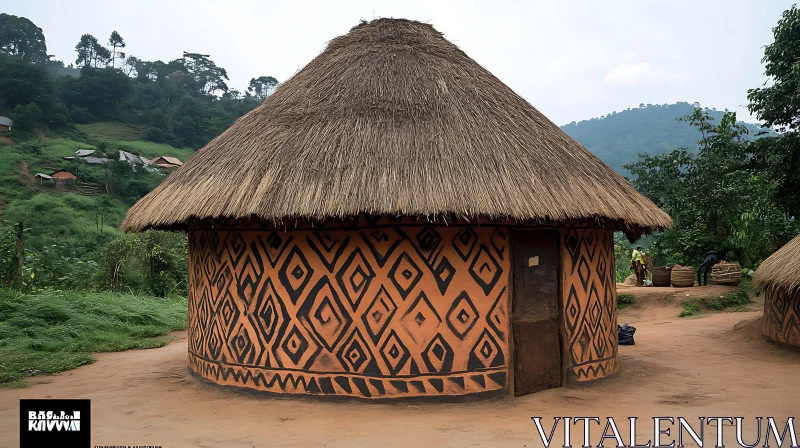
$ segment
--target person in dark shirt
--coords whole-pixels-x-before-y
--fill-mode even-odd
[[[711,271],[713,266],[719,262],[719,258],[715,251],[709,251],[698,269],[697,274],[697,278],[698,286],[708,286],[708,275]]]

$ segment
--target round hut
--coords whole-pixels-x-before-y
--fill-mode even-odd
[[[764,295],[764,323],[763,329],[765,336],[774,341],[800,347],[800,266],[800,234],[764,261],[757,270],[754,279],[754,283]]]
[[[125,230],[168,229],[189,231],[189,365],[192,372],[215,383],[278,393],[387,398],[509,393],[520,395],[573,382],[599,379],[617,372],[617,326],[613,230],[625,231],[631,238],[671,225],[670,218],[617,174],[428,24],[398,19],[380,19],[356,25],[348,34],[331,40],[326,49],[258,106],[206,146],[131,208],[122,225]]]

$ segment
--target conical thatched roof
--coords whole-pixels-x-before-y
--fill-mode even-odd
[[[775,288],[791,291],[795,288],[800,287],[800,235],[798,235],[764,261],[757,270],[753,280],[755,285],[760,289]]]
[[[479,217],[556,222],[588,219],[612,221],[636,234],[670,226],[671,219],[617,174],[429,25],[408,20],[380,19],[356,26],[346,35],[333,39],[326,49],[260,105],[207,145],[130,210],[121,227],[129,231],[180,226],[191,218],[258,217],[269,220],[289,218],[343,218],[361,214],[380,215],[445,216],[468,219]]]

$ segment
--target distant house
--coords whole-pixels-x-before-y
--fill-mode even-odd
[[[54,178],[53,176],[42,173],[38,173],[33,176],[41,182],[39,183],[46,183],[44,182],[52,183],[54,182]]]
[[[10,119],[6,117],[0,116],[0,131],[11,131],[13,125],[13,121]]]
[[[131,165],[135,165],[148,166],[152,164],[152,161],[143,157],[124,151],[119,151],[120,157],[119,161],[125,161],[131,164]]]
[[[80,149],[75,152],[75,157],[80,157],[78,158],[86,157],[94,155],[98,152],[97,150],[89,149]]]
[[[56,183],[71,181],[77,181],[77,176],[69,170],[64,169],[53,172],[50,176],[54,179]]]
[[[166,156],[160,156],[151,162],[160,167],[169,169],[178,167],[182,165],[182,162],[178,159],[174,157]]]
[[[110,159],[102,157],[98,157],[88,156],[83,159],[89,164],[93,165],[97,165],[104,164],[110,162]]]
[[[89,164],[94,165],[99,165],[104,164],[110,162],[110,159],[106,158],[104,154],[98,150],[90,149],[80,149],[75,152],[75,156],[68,156],[63,158],[66,160],[80,160],[84,161]]]

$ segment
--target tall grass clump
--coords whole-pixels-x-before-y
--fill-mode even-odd
[[[40,294],[24,294],[0,288],[0,387],[14,387],[24,385],[25,378],[36,375],[56,373],[92,362],[94,358],[91,352],[106,352],[159,347],[167,342],[165,335],[172,331],[185,329],[187,302],[185,298],[165,298],[107,293],[84,293],[53,291]]]

